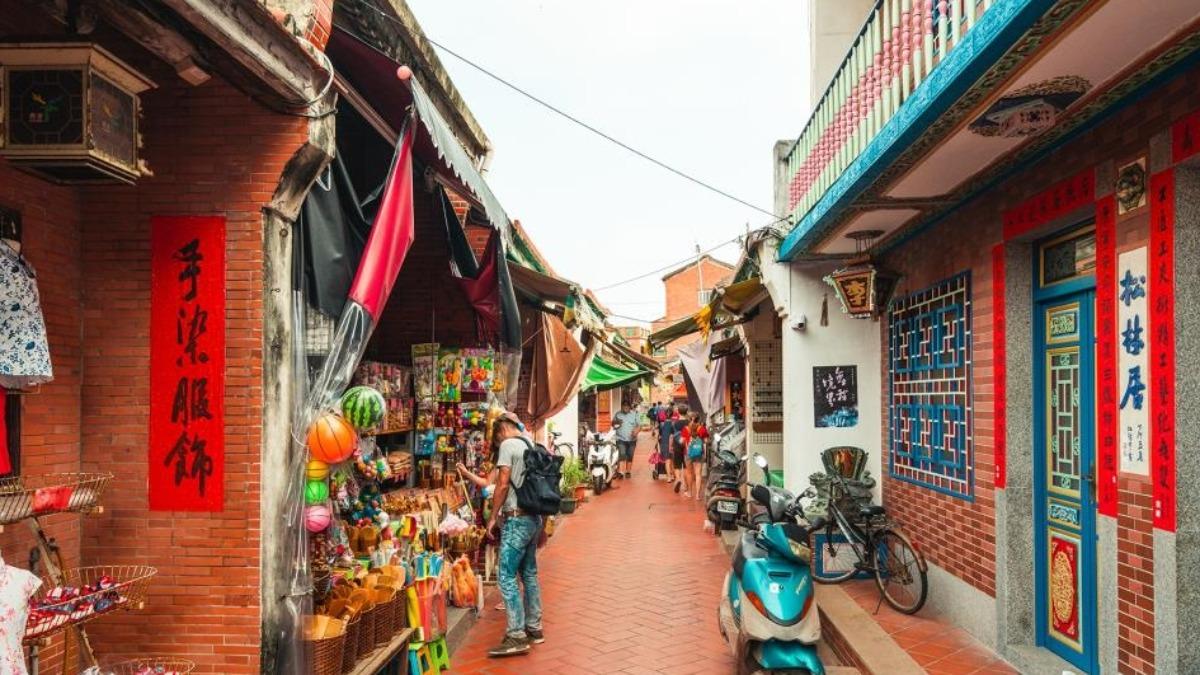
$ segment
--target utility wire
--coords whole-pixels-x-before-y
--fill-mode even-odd
[[[779,220],[787,219],[703,181],[647,154],[608,134],[508,81],[453,50],[426,36],[428,42],[490,78],[539,105],[639,157],[697,185],[738,203]],[[373,5],[367,0],[359,0],[359,6],[370,9],[407,30],[403,23],[393,16]]]
[[[652,276],[679,266],[689,262],[693,262],[704,255],[712,252],[729,245],[736,243],[744,236],[740,235],[696,254],[691,255],[678,261],[625,280],[604,286],[591,289],[597,292],[607,290],[631,283]]]

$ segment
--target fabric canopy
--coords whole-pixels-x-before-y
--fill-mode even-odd
[[[519,264],[513,263],[508,266],[511,274],[513,287],[523,295],[537,302],[556,306],[555,311],[562,313],[565,324],[569,327],[579,326],[596,336],[603,336],[604,332],[603,321],[593,313],[578,287],[570,282],[555,276],[539,272]]]
[[[340,152],[334,158],[326,174],[313,185],[303,203],[296,225],[296,243],[293,248],[293,289],[303,291],[304,295],[321,314],[331,318],[338,317],[343,308],[370,230],[370,223],[363,213]]]
[[[711,416],[724,408],[726,373],[724,360],[710,361],[709,355],[714,344],[718,342],[716,331],[710,332],[707,339],[694,342],[680,349],[678,353],[687,378],[695,392],[696,396],[705,415]]]
[[[618,387],[646,376],[650,375],[649,371],[641,369],[627,369],[614,364],[596,355],[590,364],[587,375],[580,387],[581,391],[587,391],[591,390],[602,391]]]
[[[526,316],[527,333],[533,333],[528,339],[532,342],[532,367],[526,411],[532,427],[539,428],[544,421],[564,409],[578,393],[580,383],[595,353],[599,341],[592,340],[587,348],[583,347],[559,318],[542,312],[530,311]]]
[[[634,362],[651,372],[657,372],[661,370],[661,365],[654,358],[639,353],[621,344],[615,342],[611,342],[607,345],[612,348],[617,354],[626,359]]]
[[[724,358],[739,353],[744,349],[745,345],[740,335],[734,335],[734,336],[721,340],[712,344],[709,354],[710,361]]]
[[[648,341],[652,348],[660,347],[690,334],[715,330],[732,326],[742,323],[744,319],[741,315],[754,308],[767,294],[759,276],[750,279],[717,289],[711,301],[694,314],[684,318],[650,335]]]

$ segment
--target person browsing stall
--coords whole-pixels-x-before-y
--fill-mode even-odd
[[[524,453],[532,444],[523,434],[523,425],[512,412],[504,412],[493,424],[493,443],[498,446],[497,471],[491,514],[487,527],[489,534],[499,529],[500,535],[498,582],[507,615],[506,633],[501,643],[489,651],[489,656],[497,657],[529,653],[531,644],[539,644],[545,641],[542,625],[542,608],[536,561],[537,544],[542,527],[541,516],[523,513],[519,508],[516,491],[524,479]],[[519,585],[525,586],[523,596]]]

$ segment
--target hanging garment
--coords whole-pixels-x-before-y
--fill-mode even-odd
[[[4,243],[0,242],[0,386],[10,389],[25,389],[35,385],[51,381],[53,377],[45,324],[40,305],[39,296],[34,270],[25,258]]]
[[[25,632],[30,599],[42,583],[38,577],[28,571],[7,565],[0,557],[0,673],[19,675],[27,675],[22,643]]]

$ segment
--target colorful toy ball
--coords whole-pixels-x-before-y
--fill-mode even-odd
[[[329,488],[327,483],[323,480],[315,480],[306,482],[305,491],[305,500],[308,505],[315,505],[324,503],[329,498]]]
[[[382,394],[374,388],[363,386],[357,386],[348,390],[341,399],[341,408],[344,418],[359,431],[367,430],[375,427],[383,420],[386,406],[386,402]]]
[[[330,525],[332,521],[332,515],[327,505],[313,505],[306,507],[304,514],[305,527],[311,533],[317,533],[326,530]]]
[[[317,459],[310,459],[306,466],[306,476],[309,481],[322,481],[326,479],[330,473],[330,469],[327,463]]]
[[[350,457],[357,447],[358,437],[353,427],[340,415],[329,413],[320,417],[313,423],[308,432],[307,441],[308,448],[312,458],[331,464],[339,463]]]

